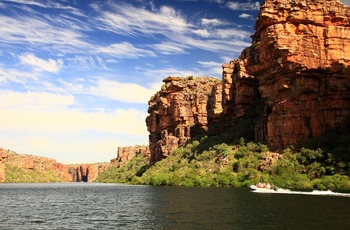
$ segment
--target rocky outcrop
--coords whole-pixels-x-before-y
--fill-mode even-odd
[[[6,179],[6,167],[4,163],[8,157],[9,157],[11,153],[10,150],[6,150],[0,147],[0,182],[4,182]]]
[[[127,163],[134,157],[141,154],[141,155],[147,159],[150,159],[150,153],[149,146],[142,145],[142,146],[136,145],[138,146],[119,147],[118,146],[117,158],[112,159],[111,162],[112,164],[117,165],[115,166],[119,168],[121,167]]]
[[[159,92],[154,95],[148,103],[149,107],[148,111],[150,115],[146,118],[146,122],[149,133],[149,146],[151,154],[151,165],[167,156],[180,145],[183,145],[192,137],[203,130],[208,130],[208,120],[216,120],[221,113],[221,97],[215,92],[213,92],[213,86],[221,90],[221,82],[219,79],[207,77],[200,78],[186,77],[188,78],[178,77],[168,77],[163,80],[164,84]],[[208,113],[208,108],[212,108],[211,112]],[[207,105],[210,100],[211,105]]]
[[[252,46],[245,49],[239,59],[224,65],[224,113],[226,117],[231,116],[235,117],[244,113],[244,107],[236,103],[227,95],[233,95],[240,90],[245,95],[242,101],[249,103],[255,94],[254,78],[258,85],[258,95],[262,97],[265,107],[261,122],[256,127],[256,139],[265,141],[273,148],[280,149],[308,138],[318,136],[331,128],[342,126],[350,116],[350,8],[335,0],[322,0],[318,1],[308,0],[267,0],[262,6],[256,22],[256,31],[252,38]],[[251,80],[252,86],[243,90],[235,84],[230,85],[230,81],[241,80],[242,76]],[[226,80],[225,72],[232,76]],[[232,74],[228,72],[233,69]]]
[[[76,182],[91,182],[95,180],[99,174],[103,173],[109,166],[109,164],[84,164],[80,165],[71,165],[68,167],[68,171],[71,176],[71,180],[69,181]]]

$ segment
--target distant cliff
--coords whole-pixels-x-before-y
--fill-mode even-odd
[[[0,148],[0,182],[67,182],[72,180],[70,175],[68,172],[68,168],[66,165],[59,163],[53,159],[37,156],[26,154],[18,154],[12,151]]]
[[[141,155],[147,159],[150,159],[150,153],[149,146],[143,145],[135,145],[137,146],[119,147],[118,146],[117,157],[118,158],[111,159],[111,163],[117,167],[118,168],[122,167],[124,165],[129,162],[132,158],[138,155]]]
[[[99,174],[100,174],[106,170],[109,166],[109,164],[102,164],[99,163],[95,164],[87,164],[69,165],[68,168],[68,172],[71,176],[70,181],[73,182],[91,182],[95,180]]]
[[[99,164],[89,164],[67,165],[60,163],[53,159],[29,154],[18,154],[13,151],[0,148],[0,182],[90,182],[97,178],[98,175],[108,168],[109,164],[97,163]]]
[[[260,120],[255,126],[255,139],[267,143],[272,149],[279,150],[298,143],[309,138],[316,137],[331,129],[344,126],[349,121],[350,113],[350,7],[344,5],[337,0],[296,0],[292,1],[282,0],[267,0],[261,7],[256,22],[255,33],[252,37],[252,45],[243,50],[239,58],[223,65],[223,75],[221,80],[206,77],[200,78],[193,78],[169,77],[164,79],[164,85],[149,101],[149,115],[146,120],[147,127],[150,134],[149,139],[152,164],[162,159],[179,146],[184,144],[202,130],[206,131],[216,122],[220,120],[224,126],[244,116],[247,110],[252,108],[254,101],[260,99],[264,111],[259,115]]]

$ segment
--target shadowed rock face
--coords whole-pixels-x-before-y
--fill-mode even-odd
[[[81,164],[83,165],[73,166],[69,166],[68,169],[69,173],[71,176],[71,181],[74,182],[91,182],[97,178],[97,176],[107,169],[109,165],[107,164]]]
[[[265,111],[262,119],[256,130],[256,139],[265,141],[273,147],[279,149],[311,137],[319,136],[328,129],[343,125],[346,121],[350,114],[350,8],[335,0],[296,0],[292,1],[280,0],[268,0],[262,6],[256,22],[255,33],[252,37],[252,46],[245,49],[237,62],[244,66],[244,74],[253,76],[258,82],[258,90],[265,104]]]

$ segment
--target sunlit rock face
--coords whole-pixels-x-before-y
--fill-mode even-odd
[[[258,83],[258,90],[265,105],[265,110],[261,121],[256,128],[256,139],[267,141],[271,147],[279,149],[306,139],[312,137],[318,136],[330,128],[342,126],[350,114],[350,8],[335,0],[322,0],[318,1],[308,0],[267,0],[262,6],[256,21],[256,31],[252,38],[252,45],[244,50],[238,60],[233,63],[241,68],[232,67],[234,75],[243,70],[245,76],[255,78]],[[233,108],[234,114],[240,114],[239,108]],[[222,91],[234,91],[231,87]]]
[[[55,176],[58,181],[66,182],[71,181],[71,177],[68,171],[68,167],[63,164],[58,162],[54,159],[28,154],[18,154],[10,150],[6,150],[0,147],[0,182],[6,182],[6,165],[11,167],[15,167],[25,172],[35,172],[40,175],[46,172],[52,172]]]
[[[207,130],[217,120],[226,121],[234,121],[244,116],[247,110],[251,108],[255,100],[260,98],[264,109],[261,119],[255,127],[255,139],[268,143],[271,149],[278,150],[312,137],[317,137],[333,127],[344,126],[350,116],[350,7],[343,4],[337,0],[267,0],[262,5],[256,21],[255,32],[252,36],[252,45],[243,50],[239,58],[223,65],[223,74],[221,82],[205,80],[196,81],[192,78],[169,77],[165,79],[162,88],[149,102],[149,115],[146,120],[147,127],[150,133],[149,138],[151,157],[151,163],[161,160],[180,145],[185,143],[200,130]]]
[[[127,163],[133,158],[136,156],[141,155],[147,159],[151,158],[150,157],[149,145],[137,145],[136,146],[118,147],[117,156],[116,158],[112,159],[111,158],[111,163],[117,167],[119,168],[126,164]]]
[[[181,77],[168,77],[163,80],[164,84],[159,92],[158,92],[149,100],[149,116],[145,119],[149,133],[149,144],[151,155],[151,165],[167,156],[180,145],[184,145],[189,139],[203,130],[208,130],[208,120],[213,121],[220,118],[222,112],[221,103],[222,99],[221,92],[216,92],[221,90],[221,83],[220,79],[208,77],[197,78],[189,77],[185,78]]]

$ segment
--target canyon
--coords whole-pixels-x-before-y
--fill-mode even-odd
[[[85,164],[68,165],[60,163],[53,159],[48,158],[29,154],[19,154],[13,151],[0,148],[0,182],[29,182],[27,181],[8,181],[6,177],[6,170],[11,168],[20,173],[23,180],[27,179],[31,182],[91,182],[97,178],[97,176],[107,169],[109,167],[109,163]]]
[[[222,65],[222,78],[189,76],[185,77],[175,76],[166,77],[160,90],[148,102],[148,116],[145,121],[149,135],[149,146],[140,146],[118,147],[117,157],[111,160],[111,164],[120,168],[134,157],[141,154],[149,160],[151,165],[167,157],[172,151],[185,144],[193,137],[211,130],[216,124],[221,124],[221,129],[231,127],[258,103],[262,109],[254,129],[254,140],[265,143],[275,152],[313,137],[317,137],[330,130],[348,125],[350,116],[350,8],[337,0],[266,0],[262,5],[256,20],[255,33],[251,36],[253,44],[243,50],[238,58]],[[0,148],[0,183],[6,180],[6,164],[26,170],[35,170],[40,174],[44,170],[54,170],[62,181],[90,182],[108,168],[110,164],[89,164],[63,165],[52,159],[42,158],[29,155],[21,155]]]

